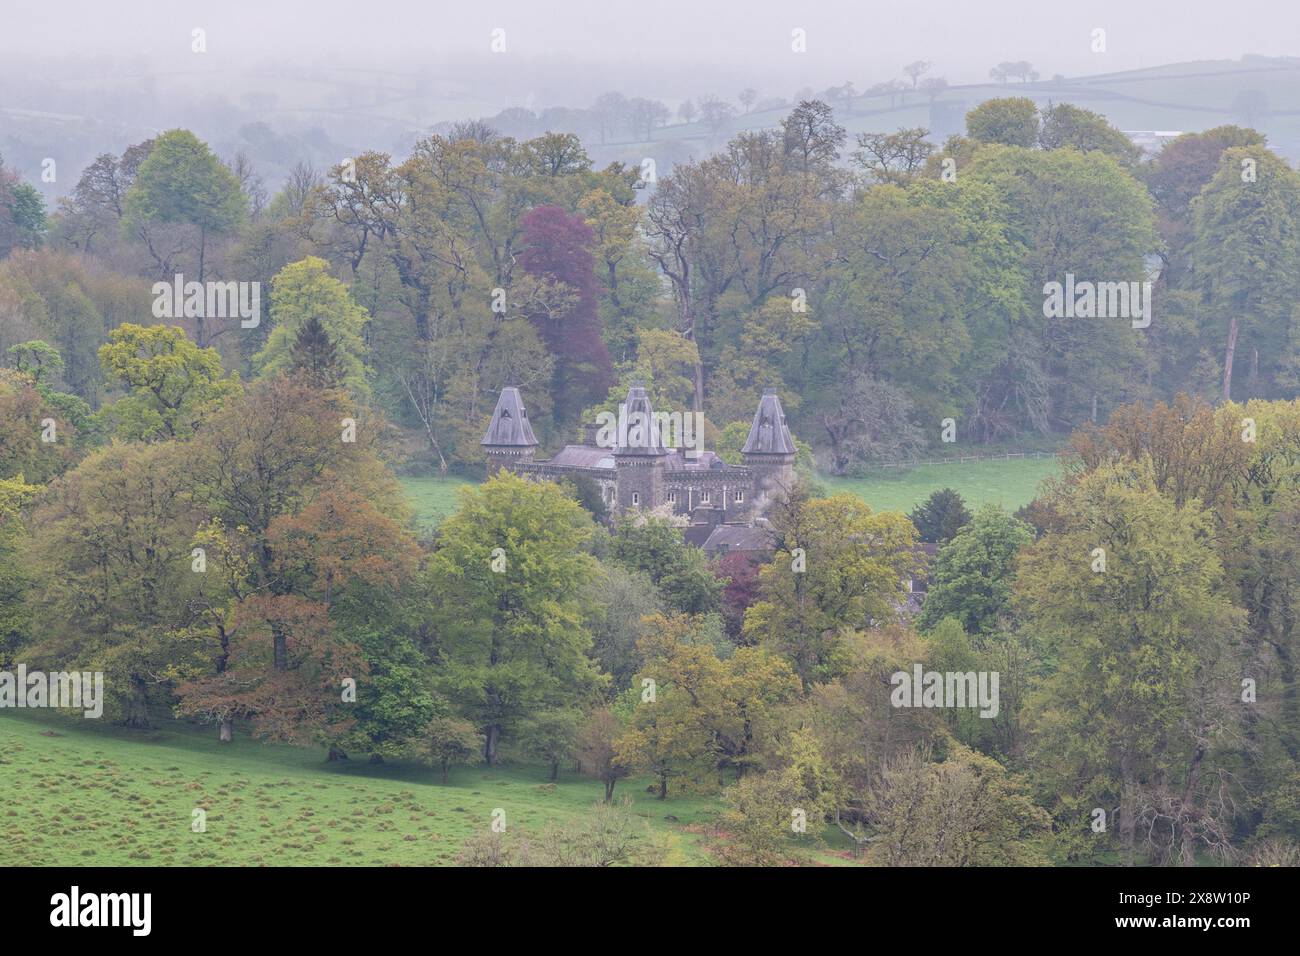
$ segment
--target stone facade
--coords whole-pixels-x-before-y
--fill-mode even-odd
[[[742,452],[744,466],[728,465],[713,451],[700,451],[693,456],[663,444],[645,388],[633,384],[625,404],[628,419],[649,424],[645,428],[627,428],[625,444],[603,447],[597,443],[595,428],[585,428],[583,444],[567,445],[551,459],[533,460],[537,445],[518,388],[504,388],[482,443],[487,454],[487,473],[490,477],[504,468],[522,476],[548,480],[581,477],[595,482],[611,515],[666,508],[692,525],[754,525],[761,522],[774,500],[793,486],[795,449],[776,391],[765,390]]]

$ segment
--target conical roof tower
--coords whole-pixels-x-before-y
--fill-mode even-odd
[[[746,441],[742,451],[743,455],[795,455],[797,450],[787,425],[783,410],[775,389],[767,388],[763,393]]]

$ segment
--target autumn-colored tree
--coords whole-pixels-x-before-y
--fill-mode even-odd
[[[376,437],[369,421],[359,415],[354,432],[341,421],[350,410],[339,393],[318,390],[302,380],[277,376],[260,380],[213,415],[192,443],[193,496],[213,519],[197,540],[222,573],[214,575],[202,594],[207,624],[216,632],[215,673],[182,689],[182,709],[223,722],[242,715],[252,718],[259,733],[276,738],[302,740],[342,734],[349,726],[340,690],[344,678],[360,681],[366,670],[365,655],[355,641],[333,629],[329,614],[337,591],[355,578],[373,587],[388,587],[410,569],[410,546],[388,515],[404,516],[397,486],[373,452]]]
[[[721,556],[712,566],[714,574],[726,582],[721,598],[721,613],[730,639],[739,641],[743,627],[744,617],[749,607],[753,605],[759,596],[759,573],[762,563],[749,553],[733,552]]]
[[[68,421],[62,421],[30,376],[10,369],[0,369],[0,478],[21,478],[32,484],[43,484],[61,473],[76,460],[75,430]]]
[[[519,263],[526,273],[540,280],[555,283],[576,296],[571,307],[558,314],[536,310],[529,317],[556,360],[554,386],[557,417],[562,421],[572,421],[583,407],[604,396],[613,381],[612,364],[603,340],[597,309],[597,286],[592,251],[595,235],[582,218],[552,206],[542,206],[529,211],[520,221],[522,235]]]
[[[659,797],[666,798],[670,779],[713,771],[719,775],[732,770],[743,773],[771,751],[778,724],[776,710],[798,694],[798,681],[787,662],[759,648],[741,648],[723,661],[714,646],[702,639],[697,620],[685,615],[654,615],[645,621],[646,633],[637,644],[643,658],[640,695],[629,729],[617,746],[625,762],[659,777]]]
[[[611,802],[617,781],[627,775],[630,769],[619,760],[616,744],[625,727],[609,708],[602,707],[593,711],[579,728],[576,744],[578,762],[584,772],[601,780],[604,787],[604,802]]]

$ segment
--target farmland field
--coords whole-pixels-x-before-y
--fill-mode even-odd
[[[820,478],[820,483],[831,493],[851,493],[863,499],[875,510],[910,511],[936,490],[949,487],[960,493],[971,510],[987,503],[997,504],[1011,512],[1032,501],[1042,480],[1059,474],[1059,460],[1053,457],[970,462],[957,464],[923,465],[903,472],[882,472],[867,478]]]

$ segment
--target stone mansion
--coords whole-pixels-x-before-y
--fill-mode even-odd
[[[599,488],[610,515],[664,509],[685,520],[687,539],[705,546],[705,551],[760,550],[758,540],[767,536],[742,533],[740,529],[759,526],[772,500],[793,486],[796,449],[775,389],[764,390],[742,452],[743,466],[729,465],[714,452],[665,447],[662,436],[664,416],[656,416],[644,387],[634,384],[628,394],[624,410],[634,426],[621,430],[618,441],[600,442],[594,426],[585,426],[583,443],[567,445],[549,460],[533,460],[537,444],[518,388],[503,388],[482,443],[486,451],[488,476],[504,468],[522,476],[553,480],[580,477],[590,479]]]

